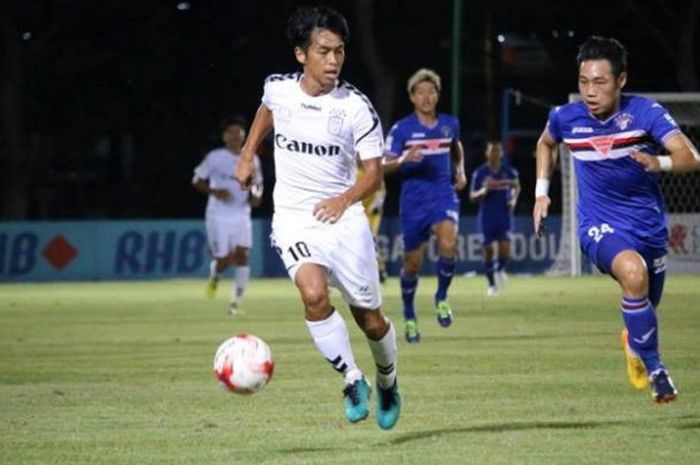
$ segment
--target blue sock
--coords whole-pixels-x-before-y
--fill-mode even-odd
[[[494,262],[492,261],[485,261],[484,264],[484,270],[487,277],[490,288],[495,286],[494,271]]]
[[[414,304],[414,299],[416,290],[418,283],[418,276],[409,277],[405,276],[402,269],[400,277],[400,282],[403,305],[404,320],[416,319]]]
[[[661,369],[665,369],[664,365],[661,363],[658,348],[658,326],[657,317],[652,305],[646,297],[636,299],[623,296],[621,307],[623,319],[628,332],[628,344],[640,357],[644,363],[648,373],[651,374]]]
[[[497,271],[504,271],[506,266],[508,262],[508,259],[505,257],[499,257],[496,267]]]
[[[446,300],[447,296],[447,292],[452,280],[456,266],[456,261],[454,258],[450,259],[442,256],[440,256],[437,263],[438,287],[435,297],[436,302],[439,301]]]

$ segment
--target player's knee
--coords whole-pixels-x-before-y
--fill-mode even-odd
[[[630,260],[622,265],[617,277],[622,287],[626,294],[632,297],[641,297],[646,295],[648,291],[648,272],[646,267],[643,262],[635,260]]]
[[[307,313],[307,317],[310,316],[316,319],[322,319],[330,310],[330,302],[327,289],[322,286],[307,285],[300,289],[302,297]]]
[[[375,340],[379,340],[385,335],[389,328],[388,323],[380,311],[369,311],[364,313],[364,317],[358,322],[362,330],[369,339]]]

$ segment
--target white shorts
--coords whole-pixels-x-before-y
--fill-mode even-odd
[[[226,256],[238,247],[250,248],[252,245],[252,222],[250,216],[245,215],[240,217],[230,218],[223,220],[219,218],[206,218],[206,227],[209,249],[213,257],[220,258]]]
[[[367,309],[379,309],[382,302],[375,245],[365,214],[344,218],[336,224],[324,224],[319,222],[309,226],[296,226],[290,222],[274,221],[271,239],[273,247],[281,257],[291,279],[294,280],[300,265],[306,263],[318,264],[327,268],[329,273],[329,284],[339,290],[348,304],[357,307]]]

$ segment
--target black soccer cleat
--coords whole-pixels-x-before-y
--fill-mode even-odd
[[[650,378],[652,399],[657,403],[667,403],[673,401],[677,398],[678,392],[667,372],[663,371],[659,371]]]

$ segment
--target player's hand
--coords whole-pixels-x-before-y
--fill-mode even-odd
[[[210,191],[212,195],[216,198],[220,200],[228,200],[232,196],[231,192],[226,189],[220,188],[216,189],[213,189]]]
[[[630,157],[640,164],[646,172],[660,172],[660,165],[657,156],[652,155],[636,150],[630,150]]]
[[[411,162],[416,163],[422,161],[423,157],[421,152],[422,148],[418,145],[414,145],[401,157],[402,163]]]
[[[340,196],[327,199],[325,199],[316,204],[313,211],[314,216],[320,221],[324,223],[336,223],[341,217],[344,212],[350,205],[349,201],[345,196],[341,195]]]
[[[386,191],[380,188],[375,194],[372,202],[369,209],[372,214],[377,214],[382,211],[386,196]]]
[[[241,157],[235,168],[235,177],[238,182],[243,189],[249,189],[253,179],[255,172],[255,164],[252,158],[251,161],[245,160]]]
[[[533,220],[534,230],[537,237],[542,237],[543,234],[546,228],[545,221],[548,215],[548,209],[551,203],[551,199],[547,194],[542,196],[536,197],[534,206],[533,211]]]
[[[467,185],[467,179],[465,174],[463,170],[459,169],[455,171],[455,181],[454,188],[455,190],[460,191],[464,189]]]

